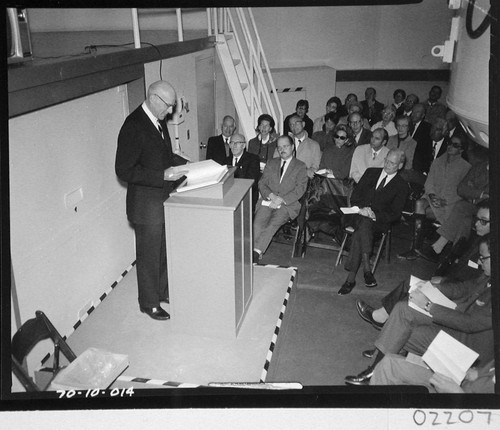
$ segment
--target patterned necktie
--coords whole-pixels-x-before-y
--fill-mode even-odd
[[[437,142],[433,142],[432,154],[432,158],[434,159],[436,155],[436,150]]]
[[[286,160],[284,160],[280,170],[280,181],[282,177],[284,172],[284,168],[286,163]]]
[[[158,122],[158,126],[157,126],[160,133],[163,139],[164,136],[163,135],[163,130],[161,126],[159,120]]]

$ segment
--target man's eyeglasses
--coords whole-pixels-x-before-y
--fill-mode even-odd
[[[478,259],[481,264],[483,264],[486,260],[490,259],[490,256],[479,256]]]
[[[474,217],[474,223],[478,222],[483,226],[485,226],[490,223],[490,220],[483,219],[476,217]]]
[[[246,144],[246,142],[244,141],[230,141],[230,144]]]
[[[459,142],[455,141],[451,141],[450,145],[451,143],[451,147],[452,146],[456,148],[462,149],[462,144]]]
[[[337,134],[335,134],[334,137],[335,139],[346,140],[347,138],[347,136],[341,136]]]
[[[170,104],[166,102],[165,101],[162,97],[157,94],[155,94],[166,106],[168,110],[171,106],[174,112],[175,111],[176,103],[176,101],[174,104]]]

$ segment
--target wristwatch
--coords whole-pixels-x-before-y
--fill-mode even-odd
[[[432,302],[431,301],[427,301],[426,306],[425,304],[424,310],[428,312],[430,311],[430,307],[432,304]]]

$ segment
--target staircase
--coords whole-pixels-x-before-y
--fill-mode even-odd
[[[275,91],[275,87],[256,27],[253,15],[250,8],[212,8],[208,10],[209,29],[216,37],[216,48],[236,109],[239,119],[239,131],[246,136],[247,141],[255,136],[255,128],[259,114],[268,113],[275,119],[277,132],[282,133],[283,115],[280,102]]]

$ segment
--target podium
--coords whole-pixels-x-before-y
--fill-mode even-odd
[[[171,323],[174,332],[229,339],[236,339],[253,294],[252,264],[252,179],[234,179],[234,168],[223,178],[219,184],[180,193],[173,193],[164,203]]]

